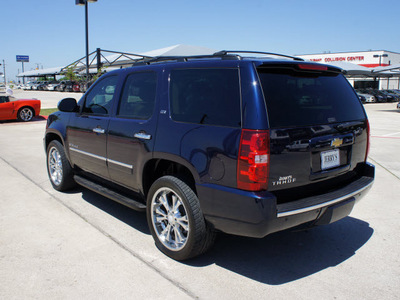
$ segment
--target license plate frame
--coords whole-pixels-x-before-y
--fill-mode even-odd
[[[339,149],[334,149],[332,150],[324,151],[320,153],[321,161],[321,170],[326,170],[341,166],[340,165],[340,153]]]

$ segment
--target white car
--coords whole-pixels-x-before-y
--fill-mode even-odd
[[[48,84],[47,83],[46,89],[49,91],[55,91],[57,86],[60,84],[57,82],[52,82]]]
[[[365,97],[366,101],[366,103],[374,103],[376,102],[376,98],[373,95],[361,93],[356,93],[359,95]]]

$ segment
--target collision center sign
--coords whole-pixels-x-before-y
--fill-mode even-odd
[[[323,61],[326,63],[338,61],[342,61],[353,62],[357,61],[359,62],[364,61],[364,56],[341,56],[337,57],[333,57],[317,58],[313,58],[309,60],[312,61],[319,62]]]
[[[25,55],[16,55],[16,61],[19,62],[29,62],[29,56]]]

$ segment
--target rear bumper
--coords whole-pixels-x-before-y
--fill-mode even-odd
[[[197,190],[202,210],[207,221],[211,223],[216,229],[226,233],[245,236],[261,238],[271,233],[298,226],[306,223],[313,222],[317,225],[329,224],[345,217],[349,215],[355,203],[361,199],[370,189],[374,181],[374,173],[375,167],[370,164],[366,164],[362,176],[358,179],[341,188],[334,191],[313,197],[305,198],[293,202],[277,205],[276,197],[271,193],[266,191],[257,193],[244,191],[210,184],[203,184],[197,185]]]

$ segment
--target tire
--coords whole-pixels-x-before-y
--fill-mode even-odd
[[[182,261],[200,255],[210,248],[215,239],[215,232],[208,227],[201,210],[198,198],[191,188],[184,182],[177,178],[172,176],[164,176],[155,181],[151,187],[147,199],[147,217],[148,225],[156,245],[159,250],[168,256],[175,260]]]
[[[19,121],[21,121],[26,122],[31,121],[35,114],[33,109],[29,107],[22,107],[18,112],[17,117]]]
[[[49,178],[53,188],[59,191],[66,191],[76,186],[76,184],[73,178],[74,173],[72,168],[65,154],[64,148],[60,142],[56,140],[52,140],[49,144],[47,148],[47,169]]]

